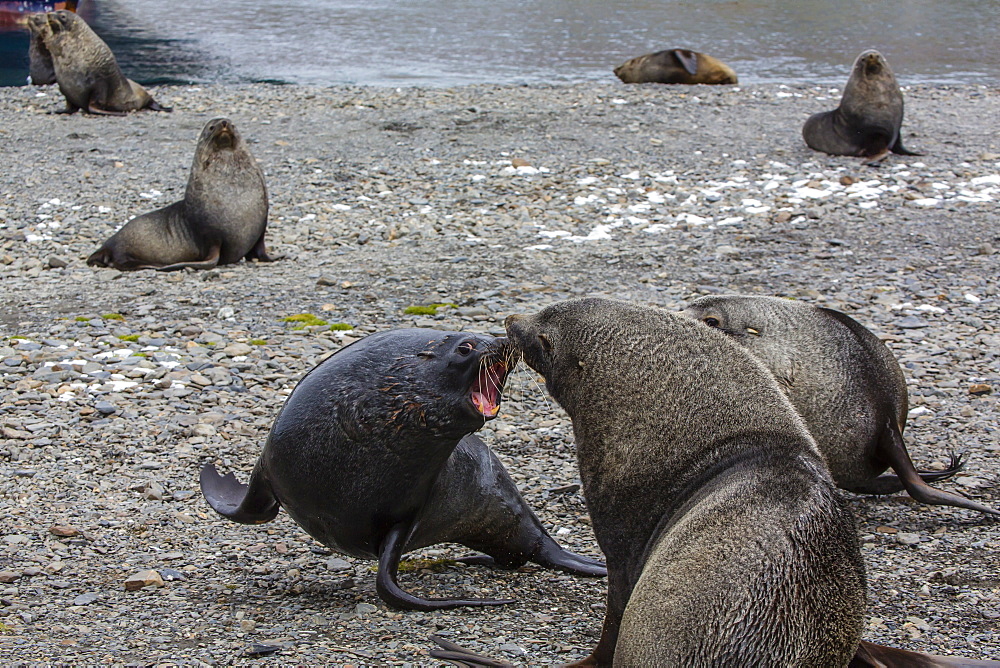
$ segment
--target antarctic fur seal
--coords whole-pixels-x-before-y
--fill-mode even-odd
[[[902,144],[901,131],[904,109],[903,95],[886,59],[877,50],[866,50],[857,57],[838,107],[833,110],[814,114],[807,119],[802,129],[803,138],[810,148],[832,155],[861,156],[871,163],[881,160],[890,152],[905,155],[922,155],[905,149]]]
[[[29,84],[38,86],[56,83],[56,79],[52,57],[45,44],[46,34],[51,32],[45,12],[29,15],[26,24],[30,34],[29,49]]]
[[[738,80],[736,73],[726,64],[708,55],[684,49],[671,49],[632,58],[614,69],[615,75],[625,84],[642,83],[685,84],[737,84]]]
[[[272,520],[282,506],[308,534],[334,550],[358,558],[379,560],[376,588],[383,601],[397,608],[424,610],[511,603],[505,600],[419,598],[403,590],[396,581],[398,564],[403,552],[442,542],[456,542],[485,553],[502,566],[517,567],[528,561],[572,573],[594,576],[607,574],[602,563],[563,550],[544,530],[500,462],[473,432],[498,414],[504,382],[514,362],[509,342],[486,335],[421,329],[406,329],[373,334],[345,347],[311,370],[298,384],[279,412],[247,485],[239,484],[231,473],[221,477],[210,463],[201,472],[201,487],[207,502],[220,514],[240,523],[260,523]],[[490,559],[478,557],[466,561],[482,562]]]
[[[67,10],[57,10],[46,15],[49,30],[43,33],[44,45],[51,55],[56,81],[67,105],[64,113],[74,113],[80,109],[89,113],[118,115],[142,109],[158,111],[172,111],[157,103],[143,87],[123,75],[110,48],[79,16]]]
[[[531,316],[509,316],[506,331],[526,363],[544,377],[547,390],[572,418],[583,491],[597,538],[609,564],[607,609],[601,639],[583,665],[687,666],[691,665],[846,665],[858,647],[864,620],[865,576],[853,515],[835,488],[820,452],[801,419],[766,368],[729,337],[682,316],[664,310],[591,297],[556,303]]]
[[[263,174],[240,134],[228,119],[216,118],[207,122],[200,135],[183,200],[131,219],[86,260],[88,265],[107,266],[122,270],[154,269],[168,271],[186,268],[205,269],[238,262],[242,258],[267,262],[274,261],[267,253],[264,239],[267,224],[268,198]]]
[[[962,507],[998,516],[1000,512],[961,496],[935,489],[926,483],[951,476],[962,468],[957,459],[947,471],[917,472],[901,438],[909,409],[905,378],[891,351],[870,331],[842,312],[781,298],[757,296],[709,296],[696,299],[682,314],[725,332],[767,366],[802,417],[826,459],[838,487],[860,494],[889,494],[905,489],[912,497],[924,503]],[[880,475],[890,466],[898,475]]]

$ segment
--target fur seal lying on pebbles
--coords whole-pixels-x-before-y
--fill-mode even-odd
[[[227,118],[215,118],[206,124],[200,135],[183,200],[130,220],[86,260],[88,265],[107,266],[122,270],[154,269],[168,271],[186,268],[205,269],[238,262],[241,258],[269,262],[274,259],[267,254],[264,238],[267,224],[268,198],[263,174],[240,134]]]
[[[531,316],[509,316],[506,331],[527,364],[544,376],[547,389],[572,419],[584,494],[597,538],[609,564],[607,610],[600,642],[583,664],[653,666],[718,665],[847,665],[858,645],[864,621],[865,577],[853,515],[834,487],[822,457],[803,422],[766,368],[727,336],[675,313],[592,297],[556,303]]]
[[[50,53],[57,83],[66,100],[67,106],[65,113],[75,113],[79,108],[89,113],[119,115],[126,112],[147,109],[158,111],[171,111],[156,102],[142,86],[126,78],[122,73],[110,48],[87,24],[82,18],[67,10],[57,10],[46,15],[49,31],[44,33],[44,45]]]
[[[890,151],[901,155],[922,155],[903,148],[901,133],[904,109],[903,97],[893,73],[884,57],[877,50],[866,50],[857,57],[837,109],[815,114],[808,118],[803,127],[802,134],[807,145],[812,149],[833,155],[863,156],[869,164],[883,159]]]
[[[51,33],[46,14],[38,13],[28,17],[26,24],[30,34],[29,49],[29,84],[42,86],[56,83],[56,79],[52,57],[45,44],[46,35]]]
[[[864,494],[890,494],[904,489],[921,503],[962,507],[997,516],[1000,512],[964,497],[935,489],[926,483],[955,474],[962,466],[955,459],[948,471],[917,472],[901,438],[909,408],[905,378],[891,351],[870,331],[844,313],[782,298],[754,296],[708,296],[696,300],[682,313],[727,333],[767,366],[802,417],[826,459],[837,485],[852,492]],[[880,475],[890,466],[898,475]]]
[[[456,542],[485,553],[502,566],[517,567],[530,560],[547,567],[594,577],[607,574],[602,563],[563,550],[545,531],[500,462],[473,432],[498,414],[503,385],[514,361],[508,341],[484,335],[410,328],[370,335],[342,349],[309,372],[298,384],[278,414],[247,487],[230,474],[221,477],[210,463],[201,472],[201,488],[210,506],[225,517],[248,525],[270,521],[282,506],[312,537],[335,550],[361,559],[378,559],[377,592],[386,603],[397,608],[424,610],[511,603],[502,599],[422,599],[404,591],[397,582],[398,564],[403,552],[442,542]],[[482,563],[491,560],[478,556],[467,561]]]
[[[644,55],[633,58],[615,68],[614,73],[623,83],[702,84],[737,84],[738,80],[736,73],[726,64],[708,55],[684,49],[672,49]]]

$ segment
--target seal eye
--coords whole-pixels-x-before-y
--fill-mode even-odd
[[[457,351],[460,355],[466,356],[472,353],[475,349],[475,344],[470,341],[466,341],[458,346]]]
[[[552,349],[552,345],[549,339],[544,334],[538,335],[538,339],[540,346],[545,353],[551,353]]]
[[[703,319],[704,323],[710,327],[717,328],[721,327],[721,323],[718,318],[712,317],[707,317]]]

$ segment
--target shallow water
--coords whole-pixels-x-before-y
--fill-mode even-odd
[[[81,9],[115,51],[126,74],[140,81],[276,81],[308,84],[415,85],[446,86],[473,83],[529,83],[613,80],[612,67],[633,56],[666,48],[684,47],[709,53],[730,64],[745,83],[775,82],[843,84],[855,55],[872,46],[885,54],[902,83],[1000,83],[1000,14],[996,0],[770,0],[666,2],[611,0],[290,0],[277,3],[254,3],[243,0],[85,0]]]

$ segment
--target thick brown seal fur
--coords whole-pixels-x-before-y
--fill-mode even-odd
[[[835,489],[824,462],[805,425],[766,368],[729,337],[679,315],[617,301],[590,298],[557,303],[532,316],[509,316],[506,332],[527,363],[544,377],[547,389],[572,419],[583,489],[596,535],[609,563],[607,609],[601,639],[584,664],[652,666],[727,665],[844,666],[856,652],[864,620],[865,594],[864,572],[853,515]]]
[[[398,608],[425,610],[510,603],[504,600],[419,598],[403,590],[396,581],[399,561],[403,552],[442,542],[460,543],[491,556],[466,559],[472,562],[492,561],[514,568],[528,561],[574,573],[595,576],[607,574],[603,564],[561,549],[545,531],[496,456],[473,433],[497,414],[512,355],[506,340],[479,334],[411,329],[373,334],[335,353],[303,377],[280,411],[247,485],[240,485],[232,475],[220,476],[210,463],[201,472],[201,488],[209,504],[222,515],[240,523],[267,523],[281,507],[313,537],[340,553],[380,562],[375,587],[383,600]]]
[[[206,124],[200,135],[183,200],[130,220],[86,260],[88,265],[107,266],[122,270],[153,269],[168,271],[186,268],[205,269],[238,262],[241,258],[270,262],[264,240],[267,222],[268,200],[263,174],[240,134],[227,118],[215,118]]]
[[[59,10],[46,14],[49,30],[45,35],[44,45],[50,53],[57,83],[66,100],[67,107],[64,113],[74,113],[78,110],[96,114],[117,114],[144,109],[159,111],[171,111],[156,102],[142,86],[126,78],[121,71],[110,48],[78,15],[66,10]]]
[[[817,113],[808,118],[803,127],[802,134],[807,145],[812,149],[833,155],[859,156],[867,158],[867,162],[878,162],[890,152],[905,155],[921,155],[904,149],[901,136],[904,107],[903,97],[893,73],[886,60],[877,50],[866,50],[857,57],[838,107],[831,111]]]
[[[786,299],[756,296],[708,296],[696,300],[682,313],[728,334],[767,366],[804,420],[823,453],[837,486],[860,494],[890,494],[904,489],[914,498],[923,503],[961,507],[999,516],[1000,512],[972,500],[931,487],[927,482],[947,478],[961,469],[960,461],[954,459],[948,471],[917,472],[901,438],[909,406],[904,375],[891,352],[874,334],[844,313]],[[880,475],[890,466],[898,475]]]
[[[26,24],[30,34],[29,49],[29,84],[34,85],[48,85],[56,83],[56,79],[52,57],[45,44],[45,40],[51,32],[46,14],[38,13],[28,17]]]
[[[633,58],[615,68],[614,72],[619,79],[626,84],[641,83],[685,84],[737,84],[738,80],[736,73],[726,64],[708,55],[684,49],[672,49],[644,55]]]

